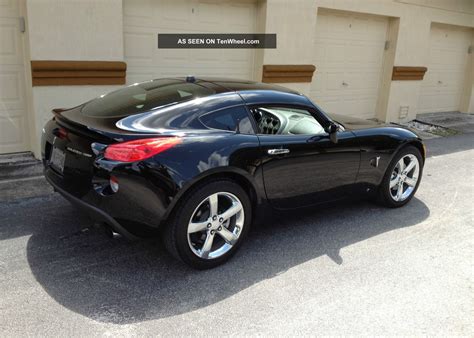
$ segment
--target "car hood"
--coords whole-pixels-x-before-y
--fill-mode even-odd
[[[367,120],[338,114],[327,114],[331,119],[343,125],[346,128],[344,129],[353,130],[365,129],[377,127],[387,126],[387,124],[371,120]]]

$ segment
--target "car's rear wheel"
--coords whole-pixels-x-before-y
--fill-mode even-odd
[[[413,146],[407,146],[398,152],[388,167],[383,179],[382,183],[379,188],[379,200],[383,205],[394,208],[396,207],[400,207],[408,203],[413,197],[418,187],[421,180],[423,168],[423,159],[419,150]]]
[[[173,255],[192,267],[199,269],[206,269],[215,267],[225,262],[237,251],[250,227],[251,221],[251,204],[248,196],[242,187],[233,181],[220,179],[201,185],[190,191],[187,195],[179,204],[166,228],[164,239],[166,247]]]

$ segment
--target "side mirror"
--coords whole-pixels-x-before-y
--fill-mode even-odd
[[[337,125],[333,123],[331,123],[327,128],[326,132],[327,131],[328,132],[331,142],[337,144],[338,142],[337,133],[338,129],[339,129]]]

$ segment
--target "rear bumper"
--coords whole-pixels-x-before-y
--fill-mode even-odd
[[[121,225],[112,217],[108,214],[102,210],[90,204],[71,194],[63,189],[50,178],[45,171],[45,178],[54,188],[58,192],[66,199],[74,205],[78,207],[95,219],[106,223],[116,232],[122,235],[126,238],[130,240],[135,240],[139,238],[128,231]]]
[[[65,177],[59,174],[45,162],[44,175],[48,182],[62,195],[73,204],[81,208],[93,218],[106,223],[115,231],[130,239],[153,237],[157,235],[164,219],[166,208],[163,202],[164,198],[157,189],[153,188],[153,184],[146,179],[118,171],[113,173],[121,184],[118,193],[108,194],[103,194],[95,175],[92,179],[85,179],[78,176],[71,176]]]

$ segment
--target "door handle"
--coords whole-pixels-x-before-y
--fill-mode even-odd
[[[288,149],[284,149],[280,148],[278,149],[271,149],[267,150],[267,153],[270,155],[277,155],[286,154],[290,152],[290,150]]]
[[[321,140],[326,137],[327,139],[327,136],[317,135],[315,136],[313,136],[306,140],[308,141],[305,142],[310,143],[312,143],[317,142]]]

